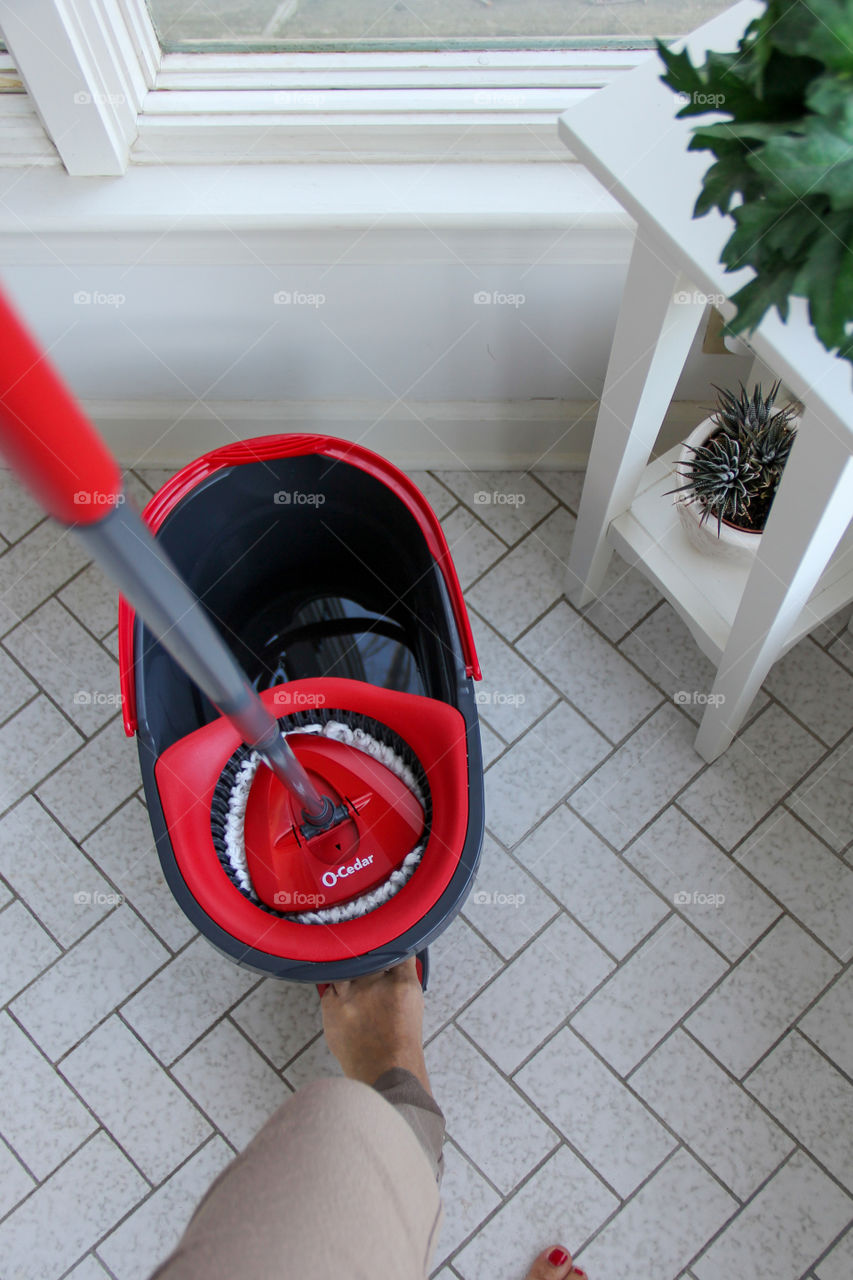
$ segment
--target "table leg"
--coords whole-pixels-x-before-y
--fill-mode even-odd
[[[608,367],[571,551],[567,591],[579,608],[591,601],[600,587],[612,553],[605,537],[611,521],[630,506],[706,306],[702,294],[676,273],[638,232],[632,254]]]
[[[713,761],[731,742],[773,662],[780,656],[787,638],[853,516],[853,461],[849,442],[807,407],[739,606],[694,746],[704,760]]]

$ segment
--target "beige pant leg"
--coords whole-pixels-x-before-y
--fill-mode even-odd
[[[199,1206],[174,1254],[156,1271],[153,1280],[425,1280],[436,1242],[441,1213],[435,1170],[411,1127],[377,1091],[354,1080],[320,1079],[299,1090],[272,1117],[244,1151],[216,1179]]]

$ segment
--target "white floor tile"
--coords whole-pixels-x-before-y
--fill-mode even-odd
[[[64,948],[70,946],[103,917],[105,901],[116,892],[33,797],[26,797],[0,821],[0,872]]]
[[[600,944],[618,958],[624,957],[668,912],[668,906],[640,880],[628,866],[608,849],[596,834],[565,806],[561,806],[527,837],[516,850],[516,856],[566,907]]]
[[[740,1078],[762,1056],[828,983],[839,968],[837,962],[790,919],[785,917],[776,924],[768,935],[745,957],[687,1020],[686,1026],[720,1062]]]
[[[272,1114],[290,1095],[288,1087],[233,1025],[226,1021],[220,1023],[172,1067],[173,1074],[233,1146],[239,1150],[245,1147]]]
[[[649,1112],[593,1053],[567,1028],[558,1033],[518,1074],[515,1081],[566,1138],[618,1195],[624,1198],[662,1161],[676,1142]]]
[[[800,1030],[805,1034],[844,1071],[853,1077],[853,970],[847,969],[799,1023]]]
[[[730,849],[755,826],[823,753],[823,746],[779,707],[771,705],[762,712],[743,733],[679,798],[680,806],[726,848]]]
[[[809,829],[785,810],[775,810],[738,851],[738,860],[780,900],[791,914],[795,916],[845,962],[853,953],[853,870],[828,851]]]
[[[117,1280],[148,1280],[155,1267],[166,1258],[178,1242],[195,1209],[212,1182],[233,1157],[233,1153],[220,1137],[216,1136],[174,1174],[98,1246],[98,1252]]]
[[[503,560],[486,574],[468,593],[469,602],[503,635],[512,641],[563,594],[574,519],[564,509],[558,509]]]
[[[486,834],[479,871],[472,891],[465,904],[464,911],[466,917],[502,956],[510,958],[550,919],[558,913],[559,907],[496,842]]]
[[[716,678],[716,668],[699,648],[685,623],[668,602],[664,602],[629,635],[621,641],[619,648],[692,719],[698,723],[707,705],[705,699],[712,689]],[[767,695],[761,691],[750,709],[750,714],[768,701]]]
[[[46,519],[25,536],[0,557],[0,601],[16,620],[20,620],[87,564],[87,556],[70,531]]]
[[[10,806],[65,760],[85,740],[41,693],[0,728],[0,810]]]
[[[824,647],[828,647],[832,641],[844,633],[853,614],[853,606],[848,604],[817,626],[810,634],[817,643]]]
[[[133,1207],[149,1189],[148,1185],[107,1135],[100,1131],[0,1224],[0,1252],[9,1275],[18,1280],[42,1280],[60,1275],[84,1255],[101,1236]]]
[[[666,706],[657,711],[619,749],[571,798],[570,805],[616,847],[621,848],[672,799],[675,794],[703,767],[703,762],[693,749],[694,725],[675,708]]]
[[[237,1005],[230,1016],[276,1068],[280,1069],[306,1045],[322,1028],[319,998],[315,986],[284,982],[270,978],[264,980]]]
[[[814,1268],[814,1273],[818,1280],[848,1280],[853,1273],[853,1229],[849,1229],[846,1234],[830,1251],[824,1259]]]
[[[719,851],[706,835],[674,807],[670,807],[625,850],[625,856],[666,898],[684,918],[730,959],[736,959],[765,931],[780,913],[780,908],[728,857]]]
[[[458,507],[442,520],[442,525],[461,586],[465,589],[490,567],[506,549],[504,544],[472,514],[463,508]]]
[[[37,687],[16,662],[4,651],[0,648],[0,721],[6,720],[37,694]]]
[[[806,637],[779,660],[771,669],[765,681],[766,689],[825,743],[833,746],[848,732],[853,722],[853,677],[828,656],[810,637]]]
[[[326,1045],[325,1040],[322,1036],[310,1044],[288,1065],[283,1074],[285,1079],[295,1090],[317,1078],[344,1075],[339,1064]]]
[[[738,1205],[686,1151],[680,1149],[658,1172],[628,1205],[623,1208],[576,1260],[590,1277],[654,1276],[659,1280],[674,1280],[710,1235],[717,1231],[736,1209]],[[731,1273],[740,1276],[771,1276],[773,1272],[736,1270]]]
[[[585,470],[557,470],[551,471],[538,469],[533,472],[537,479],[559,498],[576,516],[586,474]]]
[[[15,542],[44,518],[44,512],[30,496],[9,469],[2,467],[0,471],[0,532],[9,542]]]
[[[603,638],[576,612],[562,600],[519,641],[519,650],[558,687],[568,700],[614,742],[619,741],[632,731],[661,701],[661,695],[609,642]]]
[[[603,758],[611,747],[607,740],[565,703],[559,703],[486,773],[486,824],[506,847],[513,845]]]
[[[797,1151],[787,1164],[739,1214],[732,1223],[692,1267],[697,1280],[718,1280],[722,1275],[768,1277],[774,1280],[798,1280],[850,1220],[853,1203],[805,1154]]]
[[[428,1039],[467,1002],[471,1000],[501,966],[501,959],[490,946],[478,936],[460,915],[452,924],[430,947],[431,980],[425,997],[424,1036]]]
[[[168,1064],[181,1054],[251,988],[258,982],[258,975],[242,969],[217,953],[205,939],[198,938],[176,957],[122,1008],[123,1016],[160,1060]]]
[[[206,1120],[167,1075],[160,1064],[117,1017],[113,1016],[100,1026],[62,1061],[61,1072],[148,1179],[157,1184],[164,1179],[210,1136],[211,1129]]]
[[[97,565],[91,563],[87,568],[58,592],[58,597],[73,614],[95,635],[102,638],[116,626],[118,607],[118,590]]]
[[[741,1200],[748,1198],[793,1149],[794,1143],[705,1052],[681,1030],[676,1030],[632,1075],[631,1084],[653,1109]]]
[[[446,1116],[448,1135],[505,1196],[558,1142],[557,1136],[454,1028],[446,1028],[428,1047],[426,1057],[432,1088]]]
[[[558,700],[558,694],[487,624],[483,622],[472,612],[471,619],[477,651],[483,673],[483,680],[477,684],[476,694],[479,714],[506,742],[512,742],[524,732],[550,707]]]
[[[832,657],[848,670],[853,672],[853,632],[845,630],[829,647],[828,651]]]
[[[4,638],[4,644],[76,726],[88,737],[104,726],[120,709],[120,699],[118,666],[102,647],[56,599],[51,598]]]
[[[465,1280],[520,1280],[543,1249],[560,1244],[574,1251],[618,1206],[618,1200],[571,1151],[562,1146],[454,1260],[454,1267]]]
[[[97,1122],[5,1011],[0,1016],[0,1129],[9,1144],[37,1179],[43,1180],[97,1128]]]
[[[134,795],[85,841],[84,849],[117,886],[124,896],[169,948],[176,950],[183,946],[197,931],[178,905],[165,881],[146,809]]]
[[[484,768],[488,767],[506,748],[506,744],[489,726],[481,717],[479,725]]]
[[[82,840],[113,810],[137,790],[140,784],[140,772],[135,743],[125,736],[119,716],[94,737],[72,758],[38,788],[38,796],[77,840]]]
[[[4,1005],[41,973],[61,954],[60,949],[26,908],[19,901],[14,901],[0,912],[0,1004]]]
[[[442,482],[452,490],[461,502],[474,511],[483,522],[509,545],[515,544],[556,505],[556,498],[540,485],[531,474],[522,472],[486,472],[461,471],[441,473]]]
[[[439,520],[451,510],[456,504],[457,500],[455,495],[449,491],[446,485],[444,472],[438,472],[434,475],[427,471],[414,471],[408,470],[407,474],[426,498]]]
[[[850,1140],[853,1121],[853,1085],[832,1066],[798,1032],[793,1031],[774,1049],[744,1081],[746,1087],[795,1137],[802,1145],[849,1189],[853,1189],[853,1145]]]
[[[117,660],[119,655],[118,634],[118,629],[117,627],[105,635],[102,642]]]
[[[605,984],[572,1020],[572,1026],[621,1074],[627,1074],[725,971],[726,963],[683,921],[673,919],[665,922]]]
[[[647,577],[640,570],[626,562],[618,553],[614,553],[596,599],[582,610],[584,618],[607,636],[613,643],[617,643],[634,626],[661,600],[659,593]]]
[[[853,832],[853,738],[848,738],[837,747],[797,789],[789,801],[790,807],[833,848],[840,852],[844,850]]]
[[[469,1007],[457,1021],[462,1028],[496,1064],[503,1073],[511,1074],[533,1051],[611,971],[614,963],[601,949],[564,915],[548,926]]]
[[[111,1277],[103,1265],[97,1258],[95,1254],[89,1254],[68,1273],[64,1280],[111,1280]]]
[[[478,1226],[482,1221],[500,1202],[500,1196],[465,1157],[449,1142],[444,1145],[444,1174],[442,1184],[442,1200],[444,1208],[444,1216],[434,1260],[435,1265],[440,1265]]]
[[[69,1049],[168,959],[168,953],[127,906],[120,906],[81,940],[12,1003],[12,1012],[49,1057],[56,1059]]]
[[[0,1140],[0,1217],[4,1216],[36,1186],[36,1182],[6,1145]]]

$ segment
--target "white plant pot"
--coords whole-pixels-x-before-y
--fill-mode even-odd
[[[687,503],[679,494],[674,499],[683,528],[692,546],[702,553],[719,557],[731,562],[750,563],[754,557],[761,537],[760,533],[740,530],[722,522],[718,534],[717,519],[711,516],[700,523],[705,508],[698,502]],[[711,418],[705,418],[694,430],[683,444],[678,459],[679,465],[688,462],[693,455],[691,450],[703,445],[717,427]],[[675,475],[681,477],[680,469]]]

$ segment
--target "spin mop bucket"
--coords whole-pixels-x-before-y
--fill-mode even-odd
[[[124,728],[136,736],[150,818],[166,880],[185,913],[210,942],[241,965],[293,981],[322,982],[378,971],[424,951],[460,910],[477,870],[484,828],[482,764],[473,680],[480,676],[465,606],[443,533],[427,501],[403,473],[367,449],[323,436],[272,436],[220,448],[183,468],[150,500],[141,519],[123,501],[119,470],[93,429],[6,304],[0,301],[0,441],[11,464],[49,513],[71,526],[123,593],[118,616]]]

